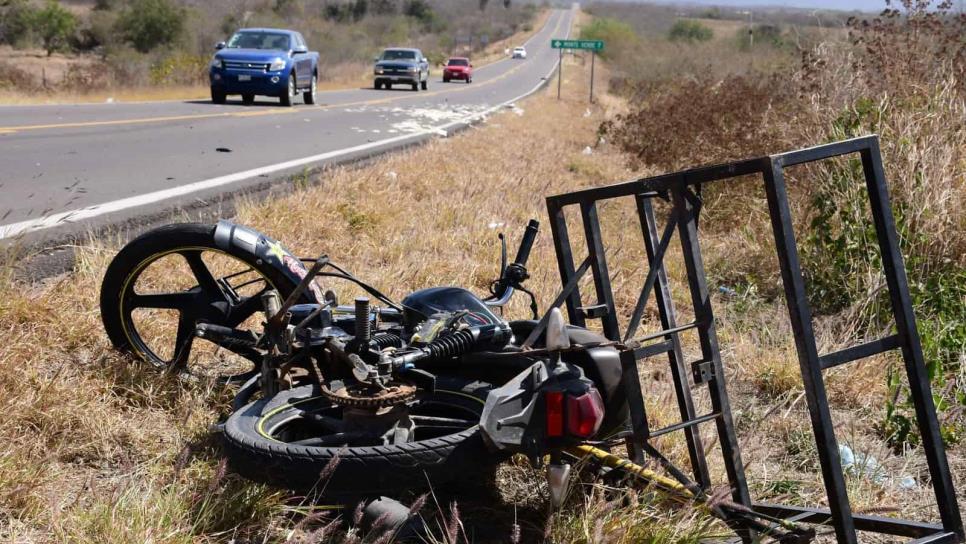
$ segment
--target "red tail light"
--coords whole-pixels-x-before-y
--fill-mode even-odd
[[[563,435],[564,429],[564,393],[559,391],[549,391],[545,393],[546,413],[546,435],[549,437],[559,437]]]
[[[591,388],[589,391],[578,397],[568,396],[567,401],[567,430],[569,434],[582,438],[588,438],[594,435],[599,429],[603,420],[604,412],[603,402],[597,389]],[[548,432],[549,428],[549,417],[548,419]]]

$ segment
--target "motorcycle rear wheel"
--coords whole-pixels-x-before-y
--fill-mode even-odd
[[[456,479],[483,478],[503,457],[487,451],[479,432],[478,423],[487,395],[492,388],[489,383],[439,375],[435,393],[422,396],[410,409],[410,416],[416,424],[415,441],[406,443],[385,445],[339,445],[340,438],[327,439],[315,423],[319,414],[335,414],[340,410],[319,394],[316,386],[308,385],[281,392],[274,397],[258,400],[233,413],[224,425],[225,450],[231,466],[237,472],[253,480],[333,498],[358,497],[420,490]],[[325,446],[302,445],[314,441]]]

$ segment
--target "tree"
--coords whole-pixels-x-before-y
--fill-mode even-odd
[[[712,29],[696,21],[685,19],[679,19],[674,23],[669,32],[669,40],[674,41],[701,42],[710,40],[713,36]]]
[[[355,0],[355,1],[352,7],[352,16],[355,21],[359,21],[363,19],[366,15],[368,11],[368,0]]]
[[[396,13],[396,5],[394,0],[371,0],[370,4],[371,12],[377,15],[391,15]]]
[[[8,43],[15,46],[30,45],[34,38],[36,10],[27,0],[16,0],[4,1],[0,0],[0,42]]]
[[[158,46],[165,45],[175,42],[183,33],[185,25],[186,14],[183,8],[175,5],[169,0],[132,0],[129,6],[117,21],[117,29],[124,39],[129,42],[140,52],[147,52]]]
[[[418,19],[422,21],[432,16],[432,9],[426,0],[407,0],[404,6],[403,11],[404,15]]]
[[[49,56],[56,50],[66,47],[77,26],[76,16],[61,6],[57,0],[49,0],[44,8],[36,12],[33,18],[33,22],[37,33],[43,42],[43,46]]]

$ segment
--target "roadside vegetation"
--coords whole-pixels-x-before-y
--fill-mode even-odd
[[[713,46],[733,58],[725,67],[700,58],[707,50],[697,44],[683,46],[679,56],[693,59],[695,69],[667,76],[615,57],[612,64],[625,68],[617,83],[635,108],[603,125],[601,130],[631,157],[632,165],[669,169],[741,158],[872,133],[879,133],[925,352],[943,415],[943,432],[952,444],[962,439],[966,386],[963,379],[966,338],[966,250],[962,234],[966,219],[963,209],[966,91],[962,83],[966,68],[966,20],[944,7],[907,3],[902,10],[886,10],[881,16],[848,19],[840,32],[771,22],[743,28],[755,38],[739,40],[732,34]],[[888,303],[862,185],[855,163],[828,163],[811,172],[800,172],[793,197],[810,298],[821,328],[842,341],[889,335]],[[770,243],[757,243],[749,248],[747,267],[730,265],[720,278],[722,283],[767,305],[781,295],[775,288],[774,268],[759,265],[774,260]],[[917,442],[898,366],[886,365],[889,394],[877,419],[877,433],[898,451]],[[759,215],[757,225],[735,225],[731,218],[755,202],[744,197],[753,187],[717,188],[708,214],[713,222],[715,205],[726,210],[720,227],[733,226],[732,235],[767,226],[767,217]],[[598,5],[595,14],[622,8]],[[625,56],[637,46],[628,46],[618,52]],[[671,25],[671,39],[682,22]],[[715,24],[712,18],[691,25]]]
[[[966,196],[966,99],[962,18],[914,9],[851,20],[840,14],[756,13],[749,43],[747,15],[716,10],[596,3],[582,23],[581,36],[608,40],[598,75],[609,89],[592,107],[585,104],[589,61],[581,56],[565,56],[562,102],[543,92],[474,129],[357,168],[336,168],[293,181],[292,193],[242,205],[234,220],[273,234],[300,256],[325,253],[396,298],[427,285],[456,283],[484,293],[498,266],[498,230],[515,237],[530,216],[546,221],[543,196],[708,163],[759,155],[875,132],[879,135],[918,318],[961,504],[966,504],[966,360]],[[211,423],[226,412],[227,395],[207,383],[171,380],[113,353],[102,331],[97,310],[98,284],[119,243],[104,236],[79,248],[75,272],[30,286],[14,278],[14,260],[0,274],[0,328],[9,340],[0,346],[0,431],[0,537],[17,541],[124,542],[381,542],[382,534],[362,534],[296,496],[243,481],[225,468]],[[746,471],[755,499],[813,505],[825,501],[761,185],[751,180],[705,188],[700,237]],[[541,474],[522,459],[501,466],[494,488],[411,498],[434,532],[430,542],[698,542],[727,532],[698,508],[669,508],[649,492],[616,494],[593,482],[577,481],[565,508],[549,515]],[[889,334],[882,283],[855,164],[836,162],[790,174],[791,201],[822,353]],[[838,437],[858,460],[846,469],[851,502],[857,512],[935,519],[926,468],[913,431],[900,360],[884,355],[830,370],[825,376]],[[600,207],[608,247],[622,248],[607,257],[622,320],[629,314],[646,273],[634,210],[617,205]],[[642,368],[652,427],[677,422],[671,386],[660,360]],[[532,287],[542,308],[560,289],[549,230],[544,228],[531,257]],[[689,320],[683,264],[675,241],[666,259],[680,319]],[[671,40],[671,29],[682,19],[712,30],[709,40]],[[654,441],[657,448],[687,467],[683,437],[673,433]],[[716,482],[727,481],[714,447],[709,457]],[[694,390],[699,413],[710,407],[703,389]],[[525,301],[517,300],[507,315],[526,315]],[[657,328],[656,311],[645,312],[648,331]],[[715,444],[712,427],[703,432],[705,444]],[[397,203],[411,204],[402,214],[390,214]],[[575,248],[581,244],[579,229],[571,228]],[[694,356],[696,339],[684,337]]]
[[[540,26],[539,5],[533,1],[423,0],[236,0],[228,2],[193,2],[186,0],[10,0],[0,3],[0,51],[6,52],[0,64],[0,96],[42,98],[46,95],[98,95],[142,89],[149,98],[167,91],[172,97],[185,93],[185,88],[203,96],[207,85],[207,70],[215,42],[226,40],[237,28],[256,26],[289,27],[301,30],[311,49],[320,52],[320,85],[324,87],[361,85],[371,66],[371,60],[384,47],[391,45],[421,47],[433,63],[443,63],[448,55],[459,53],[482,61],[514,45],[508,38],[520,39]]]

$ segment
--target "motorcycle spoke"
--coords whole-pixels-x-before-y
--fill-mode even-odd
[[[220,301],[225,300],[225,296],[217,282],[202,259],[201,251],[184,251],[179,253],[184,257],[204,294],[213,300]]]
[[[182,313],[179,320],[175,343],[175,348],[174,355],[170,363],[175,366],[180,367],[184,367],[187,363],[191,347],[191,343],[194,337],[196,324],[193,318],[186,314]]]
[[[317,413],[305,412],[301,412],[301,416],[306,420],[328,431],[338,433],[342,432],[345,426],[344,422],[338,418],[327,416]]]
[[[241,302],[231,307],[227,318],[224,325],[231,328],[235,328],[239,325],[244,322],[256,312],[263,308],[261,296],[271,289],[267,285],[256,294],[246,297],[242,297]]]
[[[131,309],[145,308],[170,309],[183,311],[190,306],[194,301],[194,294],[187,292],[180,293],[142,294],[133,294],[129,300],[128,307]]]

